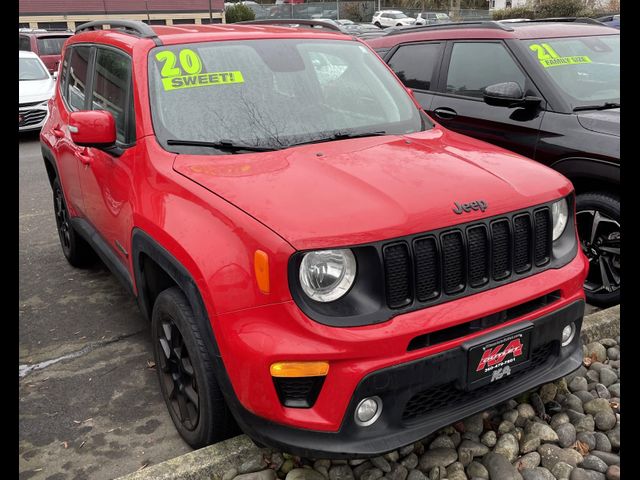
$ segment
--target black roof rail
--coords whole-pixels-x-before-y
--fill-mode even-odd
[[[548,18],[535,19],[531,21],[538,22],[572,22],[579,23],[596,24],[600,25],[603,23],[598,20],[586,17],[552,17]]]
[[[111,29],[121,30],[122,32],[143,38],[149,38],[155,40],[157,45],[159,41],[156,33],[151,27],[141,21],[127,20],[98,20],[80,24],[75,31],[76,34],[84,31],[100,29],[105,25],[109,25]]]
[[[239,25],[278,25],[295,27],[293,26],[307,26],[312,28],[316,27],[325,28],[343,33],[343,30],[337,25],[323,20],[303,19],[262,19],[256,20],[237,22],[235,23]]]
[[[496,21],[490,21],[486,20],[484,21],[466,21],[425,25],[412,25],[400,28],[397,30],[389,31],[388,35],[394,35],[423,30],[459,28],[468,27],[491,28],[511,32],[515,30],[507,24],[500,23]]]

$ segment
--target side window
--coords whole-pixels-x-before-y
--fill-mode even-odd
[[[95,63],[95,70],[92,93],[92,110],[105,110],[111,112],[115,120],[118,141],[122,143],[128,143],[129,138],[127,125],[131,102],[129,100],[131,81],[131,58],[112,49],[98,48]]]
[[[19,39],[19,50],[24,51],[31,51],[30,38],[26,36],[20,36]]]
[[[87,46],[79,46],[71,48],[72,52],[70,61],[66,92],[66,98],[69,105],[73,110],[85,110],[86,87],[89,61],[91,49]]]
[[[69,66],[71,54],[73,50],[70,48],[65,52],[62,65],[60,83],[60,87],[61,93],[63,98],[68,102],[67,88],[69,79]]]
[[[390,67],[407,87],[421,90],[429,90],[431,87],[431,80],[436,66],[440,60],[441,43],[431,43],[429,44],[420,44],[406,45],[399,47],[392,57],[388,62]]]
[[[475,43],[467,42],[463,43],[454,43],[447,76],[446,93],[481,98],[486,87],[493,84],[505,82],[516,82],[525,91],[525,76],[506,49],[501,43]]]

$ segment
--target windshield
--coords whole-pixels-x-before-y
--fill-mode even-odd
[[[64,42],[70,37],[67,36],[60,37],[43,37],[37,39],[38,49],[39,55],[60,55],[61,53]]]
[[[49,75],[48,71],[44,68],[42,64],[38,59],[34,58],[19,58],[19,81],[43,80],[48,79]]]
[[[584,106],[595,105],[620,102],[620,35],[602,35],[599,36],[539,39],[531,40],[525,42],[531,54],[536,59],[536,63],[545,74],[561,91],[574,108]]]
[[[188,140],[204,142],[231,142],[244,145],[277,149],[300,143],[325,140],[334,136],[372,132],[398,134],[415,132],[431,126],[384,64],[364,46],[354,41],[299,39],[279,39],[198,43],[153,48],[149,57],[149,86],[154,128],[159,140],[168,151],[193,152],[194,146],[167,145],[166,140]],[[215,150],[196,147],[198,153],[221,153]]]

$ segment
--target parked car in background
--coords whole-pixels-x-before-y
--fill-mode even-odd
[[[406,86],[411,88],[422,107],[441,124],[453,130],[500,146],[550,166],[567,176],[575,185],[577,193],[577,215],[582,247],[592,264],[584,287],[589,303],[606,306],[620,302],[620,201],[619,197],[620,161],[620,36],[618,31],[601,25],[553,20],[549,22],[531,21],[505,24],[490,22],[475,24],[452,24],[433,27],[411,27],[366,41],[384,58]]]
[[[451,19],[446,13],[438,12],[422,12],[417,15],[415,22],[415,25],[426,25],[447,23],[451,23]]]
[[[415,19],[406,15],[402,11],[396,10],[381,10],[374,13],[371,23],[381,28],[397,26],[411,25],[415,23]]]
[[[50,31],[39,29],[19,29],[19,50],[24,51],[30,51],[36,53],[41,59],[50,73],[52,74],[58,70],[62,48],[64,43],[74,33],[66,31]]]
[[[615,28],[620,29],[620,14],[616,14],[614,15],[610,15],[597,18],[597,20],[608,26]]]
[[[48,110],[47,104],[54,91],[55,81],[40,58],[34,52],[19,51],[19,131],[39,130],[42,126],[45,120]]]

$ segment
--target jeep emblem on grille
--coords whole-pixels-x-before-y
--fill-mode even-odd
[[[458,214],[462,214],[464,212],[468,212],[472,210],[481,210],[483,213],[488,207],[488,203],[482,200],[475,201],[463,204],[459,204],[458,202],[454,202],[456,208],[452,209],[454,213]]]

